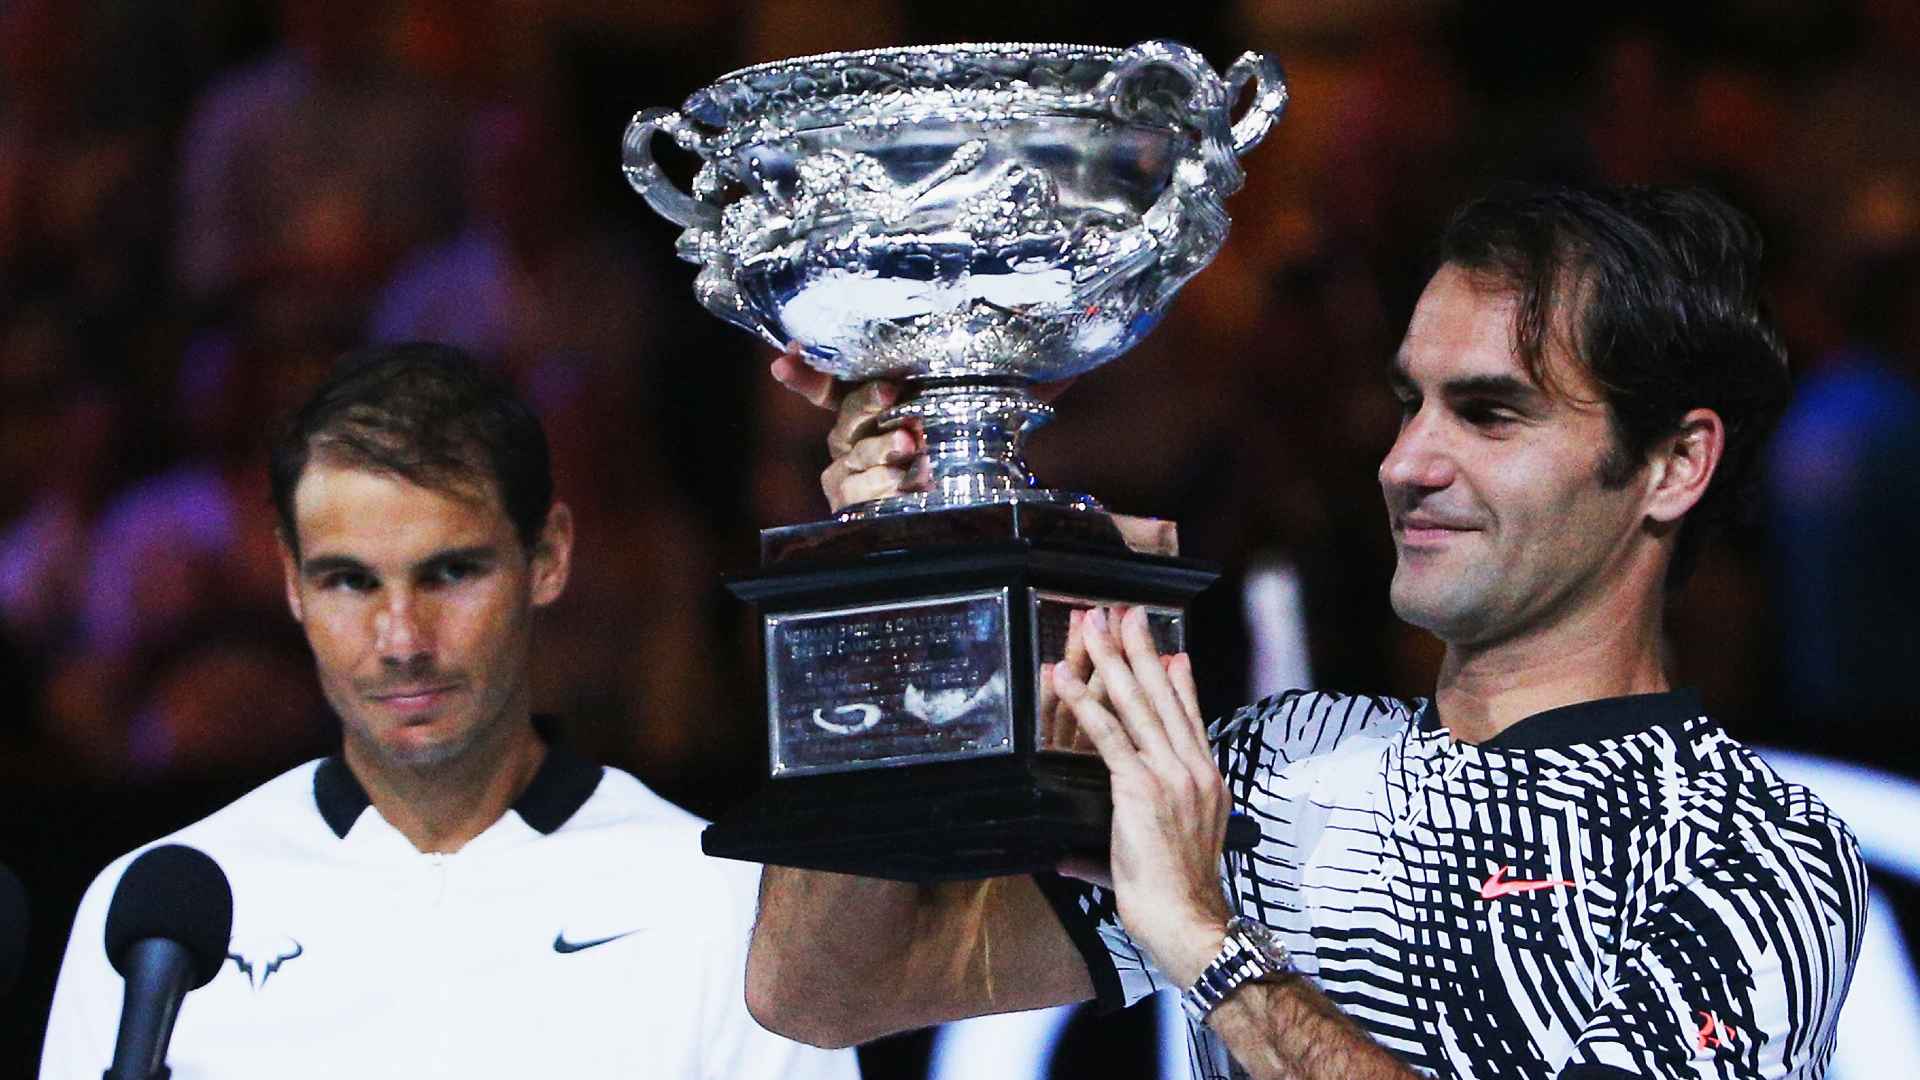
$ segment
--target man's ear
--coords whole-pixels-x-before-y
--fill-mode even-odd
[[[304,622],[303,610],[299,590],[299,565],[286,532],[282,529],[276,529],[276,541],[282,570],[286,600],[292,615],[296,622]]]
[[[1726,436],[1724,424],[1718,414],[1709,409],[1696,408],[1683,416],[1675,433],[1655,445],[1650,456],[1645,514],[1649,520],[1665,525],[1676,523],[1696,506],[1707,490],[1724,453]]]
[[[569,576],[574,538],[573,519],[569,505],[556,500],[551,506],[532,555],[532,601],[535,606],[544,606],[556,601],[563,592]]]

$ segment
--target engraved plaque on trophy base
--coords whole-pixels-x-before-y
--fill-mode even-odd
[[[1157,645],[1166,653],[1183,649],[1186,606],[1216,575],[1214,568],[1176,556],[1171,523],[1037,503],[1006,503],[854,521],[819,523],[764,531],[762,570],[732,580],[728,587],[757,607],[762,621],[771,776],[758,794],[703,833],[703,849],[715,856],[913,881],[966,879],[1050,869],[1068,852],[1105,849],[1111,815],[1107,770],[1082,736],[1053,729],[1039,711],[1041,667],[1062,657],[1072,610],[1111,603],[1146,607]]]

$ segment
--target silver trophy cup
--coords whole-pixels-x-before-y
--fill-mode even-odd
[[[841,380],[897,379],[906,389],[881,426],[917,421],[925,435],[931,487],[844,509],[836,521],[764,531],[762,570],[731,585],[764,611],[772,777],[778,782],[705,836],[711,853],[922,880],[1044,868],[1070,849],[1102,846],[1108,817],[1104,773],[1087,747],[1056,737],[1044,718],[1043,666],[1061,655],[1070,611],[1099,602],[1146,605],[1163,648],[1182,647],[1185,604],[1215,575],[1177,556],[1170,523],[1108,515],[1092,497],[1038,486],[1021,457],[1025,437],[1052,415],[1032,387],[1085,373],[1128,350],[1155,327],[1177,289],[1217,255],[1230,224],[1222,202],[1244,181],[1238,159],[1261,141],[1288,101],[1283,75],[1272,57],[1247,52],[1219,76],[1192,48],[1155,40],[1124,49],[1056,44],[971,44],[874,50],[797,58],[742,69],[691,95],[678,110],[643,109],[624,135],[626,178],[656,211],[682,227],[677,253],[700,267],[694,290],[703,307],[779,348],[798,341],[806,363]],[[678,189],[653,160],[658,134],[700,159],[690,190]]]
[[[797,340],[809,365],[844,380],[897,379],[908,391],[885,421],[920,420],[933,472],[931,490],[850,508],[853,517],[1017,500],[1095,506],[1090,498],[1037,487],[1020,456],[1025,435],[1052,415],[1029,387],[1082,374],[1125,352],[1152,330],[1177,290],[1216,255],[1229,228],[1223,202],[1244,180],[1237,158],[1260,143],[1288,99],[1279,65],[1265,54],[1247,53],[1220,77],[1195,50],[1154,40],[1124,50],[1054,44],[973,44],[829,54],[747,67],[692,95],[679,110],[647,109],[635,116],[625,137],[625,174],[651,207],[683,228],[680,257],[701,266],[695,293],[708,310],[780,347]],[[702,161],[689,195],[674,187],[653,161],[655,134],[663,132]],[[1236,123],[1228,111],[1250,82],[1253,100]]]

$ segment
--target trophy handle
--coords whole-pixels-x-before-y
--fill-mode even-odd
[[[1216,127],[1224,128],[1224,115],[1229,102],[1226,86],[1201,54],[1186,45],[1166,40],[1151,40],[1136,44],[1122,52],[1092,91],[1094,97],[1106,103],[1115,115],[1126,117],[1135,110],[1123,91],[1126,84],[1152,68],[1165,68],[1182,77],[1190,88],[1187,107],[1201,117],[1201,123],[1212,136]]]
[[[677,188],[658,167],[652,156],[651,143],[656,132],[666,132],[683,148],[695,153],[703,150],[701,138],[676,111],[662,108],[652,108],[639,111],[627,127],[624,139],[623,170],[629,183],[657,213],[684,228],[713,228],[719,224],[720,212],[716,207],[698,200]]]
[[[1184,108],[1188,119],[1201,132],[1194,159],[1175,168],[1172,182],[1146,217],[1150,220],[1164,218],[1179,206],[1219,200],[1239,189],[1244,177],[1236,159],[1237,139],[1228,115],[1232,102],[1227,85],[1199,52],[1175,41],[1151,40],[1134,45],[1123,52],[1091,92],[1114,115],[1124,119],[1136,112],[1136,105],[1125,92],[1126,84],[1152,69],[1165,69],[1177,75],[1189,86]],[[1217,224],[1224,237],[1224,213]],[[1198,165],[1202,171],[1197,174],[1191,166]]]
[[[1238,99],[1250,79],[1254,85],[1254,98],[1247,111],[1231,128],[1233,150],[1236,156],[1243,156],[1260,143],[1284,111],[1289,101],[1289,92],[1283,69],[1277,60],[1267,53],[1249,51],[1237,59],[1229,68],[1226,75],[1226,96],[1229,106]]]

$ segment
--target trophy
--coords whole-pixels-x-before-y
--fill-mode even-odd
[[[1090,496],[1041,487],[1021,459],[1025,437],[1052,415],[1032,387],[1082,374],[1125,352],[1154,328],[1177,289],[1216,255],[1230,225],[1222,203],[1244,180],[1237,158],[1259,143],[1288,100],[1283,74],[1273,58],[1248,52],[1220,76],[1190,47],[1153,40],[1124,49],[1057,44],[965,44],[834,53],[749,66],[691,95],[678,110],[641,110],[624,135],[624,173],[653,209],[682,227],[677,254],[700,267],[693,290],[703,307],[779,348],[797,340],[806,363],[843,381],[898,380],[904,391],[880,425],[919,424],[932,477],[928,488],[845,508],[832,520],[763,530],[760,569],[728,582],[762,614],[771,777],[757,794],[704,832],[703,848],[717,856],[915,881],[963,879],[1052,868],[1068,852],[1105,849],[1111,820],[1107,771],[1091,748],[1049,723],[1042,669],[1063,656],[1073,610],[1117,603],[1145,607],[1158,648],[1183,648],[1185,607],[1217,574],[1178,553],[1173,523],[1110,513]],[[678,188],[653,161],[660,134],[700,159],[688,191]],[[1230,114],[1250,85],[1253,94],[1237,121]]]

